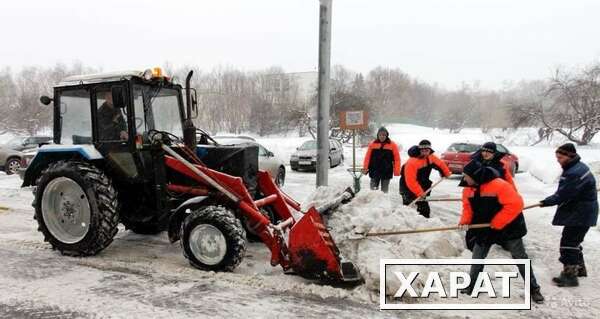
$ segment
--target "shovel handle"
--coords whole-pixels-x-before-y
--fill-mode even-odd
[[[443,231],[460,229],[460,226],[450,226],[446,227],[427,228],[408,230],[395,231],[383,232],[377,232],[369,233],[365,234],[365,237],[374,236],[396,235],[403,234],[421,233]],[[468,229],[485,228],[490,226],[489,222],[484,224],[476,224],[468,225]]]
[[[437,181],[428,189],[422,194],[411,202],[408,207],[412,207],[419,201],[424,197],[435,187],[442,182],[445,178],[443,177]]]
[[[538,203],[525,206],[523,209],[523,210],[532,209],[530,208],[540,207],[541,205],[542,204],[538,202]]]
[[[421,201],[434,202],[455,202],[462,201],[462,198],[424,198],[426,199],[421,199]]]

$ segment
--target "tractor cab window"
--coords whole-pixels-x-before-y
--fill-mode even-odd
[[[182,114],[180,113],[179,102],[179,95],[177,90],[161,88],[153,88],[149,90],[150,96],[150,104],[154,122],[154,129],[161,131],[165,131],[181,138],[183,136],[182,123]]]
[[[136,85],[134,89],[134,95],[133,93],[134,101],[134,115],[135,121],[136,133],[145,137],[148,130],[147,119],[146,121],[148,112],[144,105],[142,86]]]
[[[97,111],[98,133],[100,141],[126,141],[128,138],[126,116],[124,109],[116,107],[113,102],[111,89],[96,92]]]
[[[84,89],[63,91],[60,97],[60,118],[61,144],[92,144],[92,138],[91,108],[90,97],[90,91]]]

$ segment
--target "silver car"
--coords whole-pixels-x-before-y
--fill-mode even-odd
[[[260,144],[256,142],[256,140],[250,137],[242,136],[214,136],[212,138],[222,145],[236,145],[244,143],[251,143],[258,146],[258,158],[259,170],[268,171],[274,179],[275,183],[280,187],[284,185],[286,173],[284,161],[273,153]]]
[[[52,143],[53,137],[49,136],[17,136],[8,141],[4,147],[15,150],[19,151],[23,151],[29,149],[38,148],[40,144],[48,144]]]
[[[299,147],[298,147],[296,152],[291,155],[290,164],[292,170],[306,169],[313,170],[316,168],[317,149],[317,140],[310,140],[305,142]],[[344,160],[342,143],[334,139],[329,139],[329,155],[328,159],[330,168],[340,165]]]
[[[21,166],[23,155],[21,152],[17,151],[4,147],[0,147],[0,170],[5,171],[7,175],[16,174]]]

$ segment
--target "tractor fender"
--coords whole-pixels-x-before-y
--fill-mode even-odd
[[[31,161],[24,174],[22,187],[35,185],[35,183],[42,171],[52,163],[61,160],[83,160],[91,162],[101,160],[104,158],[93,145],[44,145],[39,148],[37,153]]]
[[[208,202],[208,196],[196,196],[198,197],[193,197],[187,200],[174,209],[169,219],[168,232],[168,236],[171,243],[177,242],[180,238],[180,231],[181,225],[187,216],[193,210],[199,207],[206,206]]]

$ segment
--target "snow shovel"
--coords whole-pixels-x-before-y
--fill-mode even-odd
[[[411,202],[408,206],[410,207],[414,207],[415,204],[423,198],[434,188],[444,180],[446,178],[441,178],[441,179],[437,181],[428,189],[422,194]]]
[[[453,230],[457,230],[461,229],[461,226],[456,225],[454,226],[441,227],[429,228],[424,228],[408,230],[389,231],[381,232],[367,232],[365,233],[355,232],[355,234],[361,237],[350,238],[356,240],[366,239],[367,237],[378,236],[396,235],[405,234],[421,233],[430,232],[444,231]],[[486,223],[482,224],[465,225],[467,230],[470,229],[483,228],[490,227],[490,223]]]

